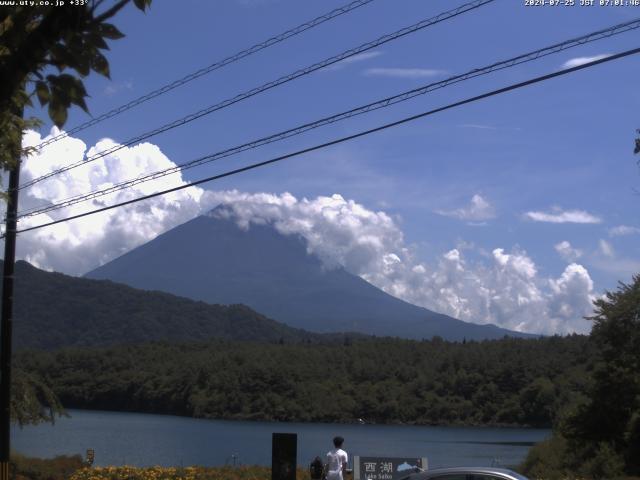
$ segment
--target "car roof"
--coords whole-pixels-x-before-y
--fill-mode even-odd
[[[475,474],[493,475],[512,480],[528,480],[522,475],[509,469],[490,467],[449,467],[447,468],[441,468],[425,470],[424,472],[418,473],[411,477],[412,480],[426,480],[437,476],[452,475]]]

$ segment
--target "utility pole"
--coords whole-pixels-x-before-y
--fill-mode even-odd
[[[0,330],[0,466],[0,480],[10,480],[10,416],[12,337],[14,271],[16,242],[17,209],[18,203],[20,163],[20,145],[16,145],[14,154],[16,162],[14,168],[10,171],[6,220],[2,294]]]

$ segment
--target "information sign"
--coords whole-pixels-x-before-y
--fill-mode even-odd
[[[406,457],[368,457],[354,456],[354,480],[399,480],[411,474],[428,469],[428,463],[426,458]]]

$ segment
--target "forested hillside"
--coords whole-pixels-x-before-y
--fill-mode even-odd
[[[104,280],[91,280],[40,270],[21,260],[16,265],[16,280],[14,338],[16,348],[54,349],[66,346],[102,346],[163,340],[172,341],[204,341],[214,338],[232,340],[283,341],[341,341],[342,335],[320,335],[293,328],[268,318],[243,305],[211,305],[161,292],[144,291]]]
[[[422,342],[392,339],[347,340],[338,344],[270,344],[227,342],[192,344],[152,344],[94,349],[67,349],[55,352],[23,352],[15,361],[24,368],[38,373],[48,380],[66,407],[164,413],[209,418],[279,420],[324,422],[351,422],[361,418],[368,422],[461,425],[518,425],[549,426],[556,415],[586,388],[586,371],[590,368],[591,348],[586,336],[569,336],[529,340],[507,338],[495,341],[451,343],[436,339]]]

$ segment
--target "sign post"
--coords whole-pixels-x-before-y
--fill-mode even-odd
[[[354,480],[399,480],[406,477],[411,474],[428,469],[428,460],[424,457],[420,458],[412,457],[366,457],[354,456]]]
[[[297,434],[293,433],[272,433],[272,473],[271,480],[296,480],[297,458]]]

